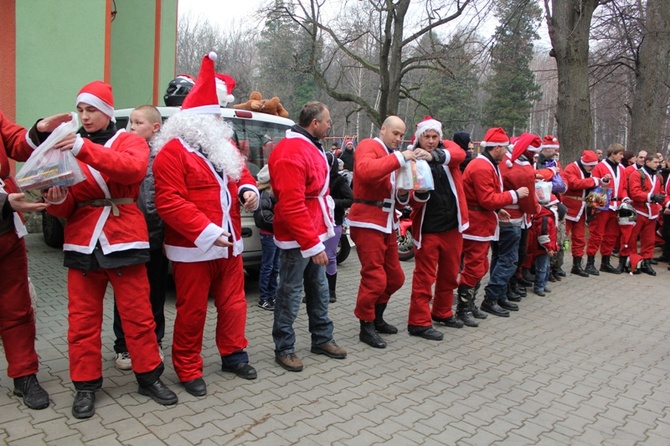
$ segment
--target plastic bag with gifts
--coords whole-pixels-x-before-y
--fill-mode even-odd
[[[567,186],[560,174],[559,175],[558,173],[553,176],[551,181],[552,185],[552,193],[557,194],[562,194],[566,192],[567,190]]]
[[[56,143],[69,134],[76,132],[79,126],[76,113],[72,113],[72,119],[68,122],[60,124],[49,136],[30,156],[16,176],[17,184],[22,191],[31,190],[41,190],[56,186],[71,186],[85,180],[85,177],[74,155],[70,150],[62,151],[53,147]]]
[[[425,160],[408,161],[407,163],[397,171],[396,180],[397,189],[421,191],[434,190],[434,183],[430,167]]]
[[[603,211],[609,209],[612,192],[612,189],[608,188],[604,188],[597,186],[589,191],[585,199],[587,206],[599,210]]]
[[[551,199],[552,189],[552,183],[545,181],[535,181],[535,194],[538,200],[539,204],[544,205],[549,203]]]

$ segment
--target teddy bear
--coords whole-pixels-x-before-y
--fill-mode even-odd
[[[260,112],[283,117],[288,117],[288,112],[283,107],[278,97],[274,97],[270,99],[263,99],[261,93],[257,91],[254,91],[250,94],[248,102],[233,105],[234,109],[240,109]]]

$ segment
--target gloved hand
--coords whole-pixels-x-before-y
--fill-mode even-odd
[[[652,194],[651,197],[651,202],[662,204],[665,199],[665,195],[663,194]]]

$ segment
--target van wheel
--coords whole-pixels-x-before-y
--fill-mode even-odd
[[[46,244],[50,247],[59,249],[63,247],[64,241],[64,230],[63,226],[57,217],[52,216],[44,211],[42,211],[42,226],[43,236]]]

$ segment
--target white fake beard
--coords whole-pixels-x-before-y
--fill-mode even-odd
[[[157,136],[153,146],[156,153],[162,149],[171,139],[180,138],[192,148],[200,151],[212,164],[216,169],[225,173],[234,181],[239,181],[244,164],[244,160],[240,152],[230,141],[233,135],[233,130],[230,124],[213,114],[190,114],[179,112],[167,119]]]

